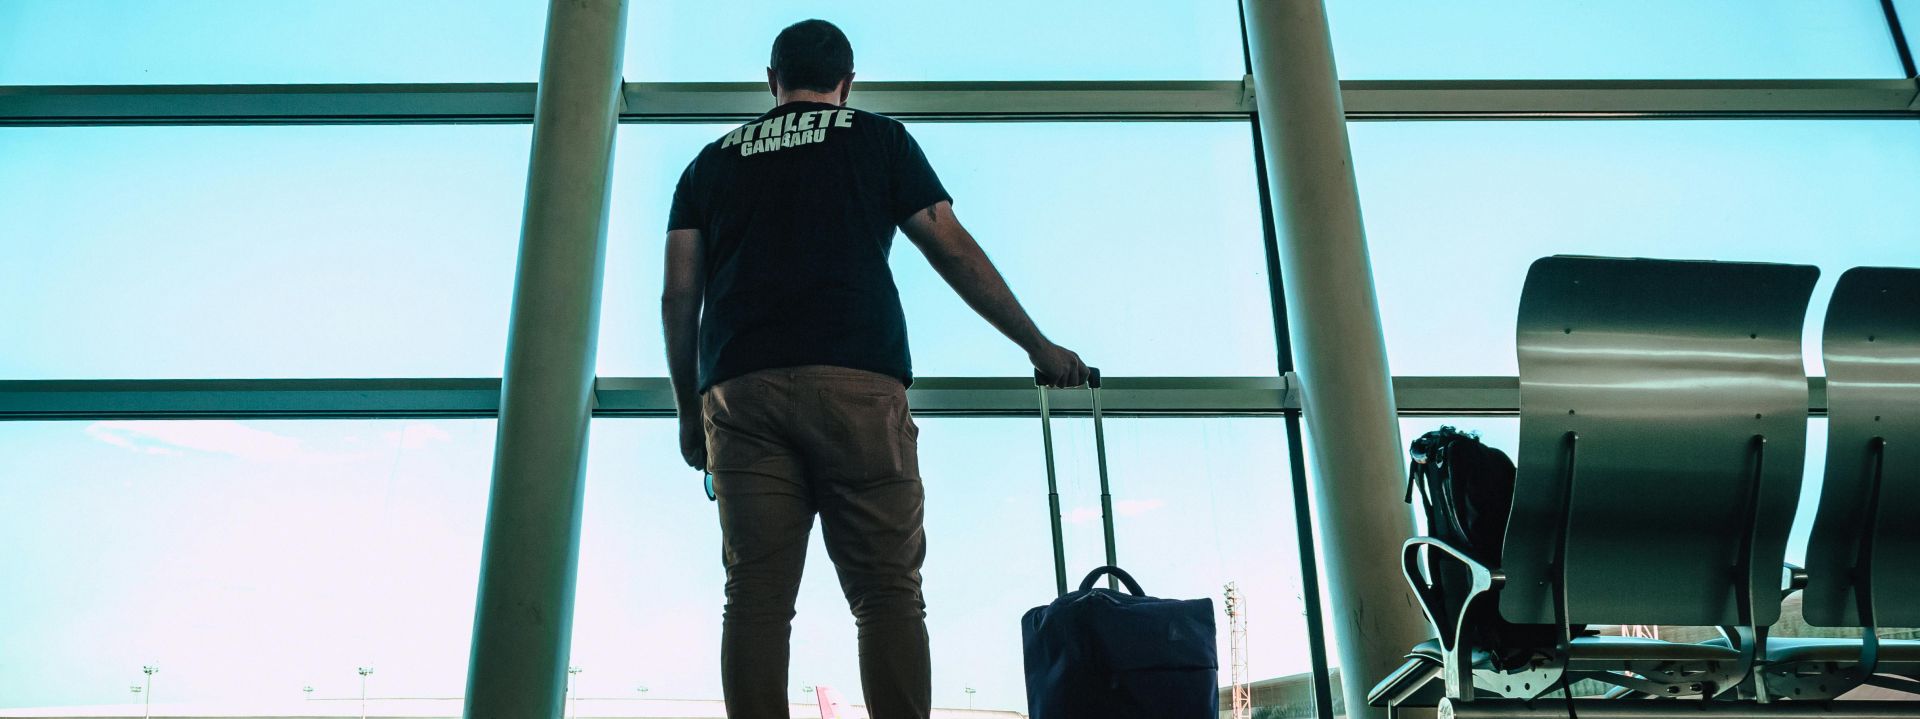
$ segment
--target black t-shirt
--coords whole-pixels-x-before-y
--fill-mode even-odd
[[[819,364],[874,371],[912,383],[905,319],[887,260],[897,226],[915,213],[949,197],[916,142],[898,121],[872,113],[822,103],[794,102],[779,107],[706,146],[685,170],[675,189],[668,228],[701,230],[706,274],[699,344],[699,389],[760,369]]]

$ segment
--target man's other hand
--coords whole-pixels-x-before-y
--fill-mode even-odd
[[[705,432],[700,420],[696,418],[690,421],[683,419],[680,423],[680,447],[684,461],[694,469],[702,471],[707,470],[707,453]]]
[[[1049,378],[1048,386],[1059,387],[1076,387],[1086,383],[1090,375],[1090,370],[1076,353],[1056,344],[1049,343],[1030,355],[1030,360],[1041,377]]]

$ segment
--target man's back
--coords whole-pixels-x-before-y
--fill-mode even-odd
[[[890,118],[823,102],[788,102],[706,146],[686,170],[676,188],[669,230],[701,230],[707,275],[700,333],[699,385],[701,389],[756,370],[805,365],[830,365],[873,371],[911,382],[911,368],[904,318],[887,261],[896,227],[914,212],[949,198],[907,129]]]
[[[689,166],[676,188],[667,240],[662,315],[685,461],[711,473],[727,574],[722,625],[721,682],[732,719],[786,719],[790,624],[815,516],[858,628],[861,683],[875,719],[925,719],[931,711],[931,669],[920,569],[925,557],[924,492],[917,462],[918,435],[905,396],[911,375],[904,319],[887,260],[896,228],[903,230],[968,304],[1022,348],[1049,384],[1077,385],[1091,372],[1076,354],[1051,342],[1038,330],[979,246],[953,216],[950,199],[905,128],[891,119],[843,107],[853,82],[852,50],[843,33],[826,21],[807,20],[784,29],[775,40],[767,78],[777,108],[708,145]]]

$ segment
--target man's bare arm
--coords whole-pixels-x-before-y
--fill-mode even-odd
[[[949,202],[941,201],[915,214],[902,224],[903,231],[924,253],[933,267],[970,307],[1026,352],[1038,370],[1060,386],[1076,386],[1085,381],[1088,371],[1077,355],[1049,341],[1040,331],[1020,304],[1000,273],[974,239],[955,217]]]
[[[680,420],[683,458],[697,469],[705,469],[705,450],[703,440],[696,441],[701,422],[697,380],[698,335],[704,288],[704,262],[701,233],[697,230],[681,229],[668,232],[662,300],[662,318],[669,370]]]

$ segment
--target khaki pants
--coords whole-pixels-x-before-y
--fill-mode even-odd
[[[874,719],[925,719],[930,714],[930,665],[920,571],[925,554],[923,489],[917,465],[917,433],[899,380],[875,373],[826,365],[756,371],[715,385],[702,397],[706,436],[723,537],[723,559],[727,572],[721,663],[724,695],[730,719],[786,719],[790,627],[814,515],[820,515],[825,543],[858,628],[860,670],[869,712]]]

